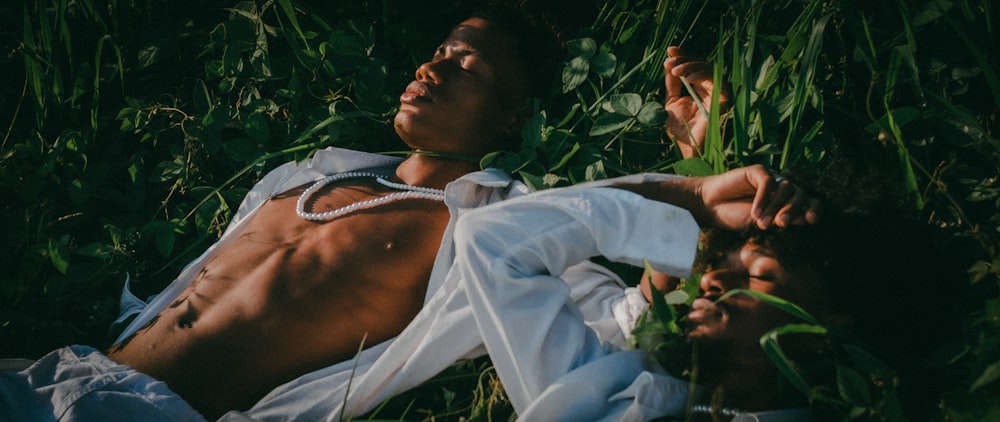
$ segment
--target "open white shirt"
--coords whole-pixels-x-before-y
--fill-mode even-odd
[[[313,371],[274,389],[249,410],[226,413],[222,420],[309,420],[313,421],[350,419],[369,411],[386,399],[421,384],[460,359],[481,356],[486,351],[475,313],[482,312],[472,305],[456,260],[454,236],[457,219],[468,211],[491,203],[528,194],[528,188],[500,171],[489,169],[465,175],[447,186],[445,202],[451,214],[432,272],[423,308],[401,334],[364,350],[354,359]],[[126,327],[119,340],[126,338],[154,317],[186,288],[217,249],[240,236],[248,219],[268,198],[298,186],[318,180],[330,174],[362,170],[391,174],[401,159],[334,148],[317,151],[311,160],[283,165],[268,173],[247,195],[223,236],[200,257],[194,261]],[[591,329],[585,348],[599,344],[611,351],[624,347],[625,336],[642,307],[635,300],[627,301],[623,283],[609,270],[585,260],[573,266],[575,258],[563,258],[566,269],[560,282],[573,305]],[[635,356],[599,360],[599,364],[614,366],[613,359],[623,359],[623,363],[636,364],[641,353],[633,351],[610,356]],[[692,238],[685,257],[678,258],[676,268],[688,271],[695,242]],[[552,374],[532,380],[529,373],[527,385],[548,385]],[[638,366],[618,378],[645,377]],[[522,336],[515,334],[508,349],[519,350]],[[599,215],[592,218],[614,226],[619,223]],[[526,412],[520,399],[514,402],[517,412]],[[490,333],[490,343],[507,341]],[[617,218],[635,222],[632,217],[619,212]],[[537,338],[537,333],[524,332],[525,339]],[[548,396],[558,396],[557,388],[547,390]],[[551,339],[554,348],[566,344]],[[632,176],[632,181],[655,176]],[[536,391],[530,390],[526,397],[533,398]],[[508,387],[509,395],[516,388]],[[634,250],[637,257],[644,253]],[[578,398],[566,397],[575,402]]]
[[[614,261],[641,266],[646,259],[654,269],[678,276],[689,275],[700,230],[688,211],[668,204],[648,200],[628,191],[605,187],[580,186],[575,188],[544,191],[474,210],[460,218],[455,231],[457,279],[465,288],[479,330],[507,394],[522,420],[536,421],[648,420],[661,416],[683,416],[688,398],[686,382],[662,374],[641,351],[626,351],[614,345],[601,342],[596,333],[584,324],[585,318],[572,298],[567,270],[578,262],[600,255]]]
[[[689,275],[700,230],[687,210],[645,199],[631,192],[602,186],[612,182],[663,179],[663,175],[638,175],[569,188],[541,192],[493,204],[466,213],[458,221],[455,232],[457,279],[468,296],[474,319],[505,390],[522,421],[646,421],[659,418],[684,420],[690,396],[687,382],[669,376],[644,353],[601,342],[573,296],[573,264],[600,255],[617,262],[640,266],[647,262],[655,269],[681,278]],[[645,309],[646,303],[637,289],[629,288],[620,293],[626,300],[613,299],[613,312],[625,333],[631,330],[637,310]],[[737,413],[733,422],[796,422],[812,419],[809,408]]]

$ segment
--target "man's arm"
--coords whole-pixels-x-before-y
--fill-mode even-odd
[[[699,229],[687,209],[702,223],[740,229],[751,224],[789,224],[815,220],[815,211],[800,190],[791,185],[776,183],[763,167],[752,167],[703,178],[671,178],[650,182],[612,183],[613,188],[547,190],[473,211],[460,219],[456,228],[456,264],[466,285],[476,324],[516,410],[521,411],[564,376],[612,354],[613,350],[605,349],[590,331],[568,297],[568,288],[557,276],[573,264],[599,254],[615,261],[639,265],[647,258],[655,269],[679,276],[687,275],[693,260]],[[593,385],[568,386],[560,383],[559,389],[576,388],[585,400],[575,404],[598,414],[620,411],[624,404],[608,402],[609,393],[620,390],[639,373],[627,372],[601,375]]]
[[[556,414],[565,420],[595,420],[599,417],[622,412],[634,402],[631,397],[611,398],[631,385],[644,368],[641,353],[617,354],[618,350],[602,344],[588,327],[569,296],[569,289],[559,275],[572,265],[596,255],[602,255],[616,261],[639,265],[647,258],[655,268],[682,276],[688,272],[694,257],[699,229],[690,214],[676,206],[648,200],[620,189],[596,188],[545,191],[472,211],[460,218],[456,230],[456,265],[461,274],[477,326],[515,410],[521,413],[534,404],[533,410],[560,409]],[[561,383],[565,376],[579,378],[581,372],[593,371],[591,383]],[[563,397],[566,402],[535,403],[543,397]],[[612,360],[615,371],[596,370]]]
[[[811,224],[817,220],[820,210],[819,201],[808,197],[804,190],[785,179],[778,179],[762,166],[756,165],[736,169],[715,176],[668,179],[654,182],[613,184],[613,186],[634,192],[653,200],[677,205],[691,212],[702,227],[716,227],[733,230],[742,230],[754,225],[764,230],[774,225],[780,227],[798,224]]]
[[[822,209],[817,199],[809,198],[801,188],[786,180],[779,181],[762,166],[751,166],[730,171],[721,175],[702,178],[672,179],[656,182],[620,184],[615,186],[632,191],[651,199],[681,205],[691,211],[702,227],[720,227],[735,230],[742,230],[753,224],[764,230],[772,226],[784,227],[790,225],[815,223]],[[678,279],[654,270],[652,274],[642,277],[639,286],[647,301],[653,296],[649,284],[654,285],[660,291],[667,292],[673,289]]]

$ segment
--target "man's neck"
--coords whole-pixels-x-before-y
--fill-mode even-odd
[[[442,189],[450,182],[466,174],[479,170],[479,163],[474,161],[415,152],[397,166],[396,176],[400,181],[413,186],[419,186]]]

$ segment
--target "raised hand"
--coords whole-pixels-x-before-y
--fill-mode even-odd
[[[672,46],[667,48],[668,56],[664,63],[665,85],[667,98],[664,106],[669,115],[665,128],[668,136],[675,142],[685,158],[695,157],[701,154],[708,126],[708,117],[706,113],[711,107],[713,91],[716,87],[713,78],[713,65],[700,58],[687,56],[679,47]],[[724,88],[720,93],[720,105],[724,108],[719,112],[724,112],[728,105],[728,94]],[[684,80],[693,88],[694,96],[692,96],[684,85]]]
[[[788,181],[773,174],[760,164],[735,169],[719,175],[670,179],[663,181],[614,185],[619,188],[632,191],[650,199],[672,204],[687,209],[703,227],[715,227],[732,230],[742,230],[754,225],[762,229],[767,229],[773,226],[782,227],[798,224],[811,224],[818,220],[820,209],[819,201],[808,196],[805,190]]]
[[[704,207],[705,215],[712,219],[711,224],[717,227],[735,230],[741,230],[753,224],[762,229],[767,229],[772,226],[783,227],[798,224],[811,224],[817,221],[821,206],[817,199],[809,197],[804,190],[786,179],[774,175],[762,166],[756,165],[732,170],[719,175],[693,179],[699,183],[695,189]]]

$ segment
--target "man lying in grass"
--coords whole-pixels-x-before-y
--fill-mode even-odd
[[[692,408],[726,417],[756,411],[755,417],[781,417],[792,420],[846,417],[848,412],[900,415],[897,394],[920,407],[915,416],[932,409],[934,381],[916,373],[933,349],[954,336],[955,321],[946,309],[954,307],[955,282],[962,277],[957,260],[943,252],[932,228],[893,208],[864,212],[827,206],[817,224],[775,226],[762,231],[744,207],[745,221],[729,220],[734,214],[707,216],[699,205],[690,208],[695,217],[642,196],[682,204],[661,188],[654,192],[624,179],[616,187],[578,188],[537,193],[475,210],[460,218],[456,231],[457,259],[486,347],[515,409],[527,420],[596,420],[611,416],[644,421],[653,416],[681,417]],[[598,255],[638,266],[648,261],[652,268],[679,277],[687,276],[697,244],[697,227],[716,227],[707,238],[702,253],[706,267],[698,282],[698,294],[685,317],[682,344],[692,348],[694,355],[670,352],[664,364],[685,372],[678,374],[708,388],[705,396],[689,395],[685,383],[649,367],[642,351],[619,351],[601,343],[582,320],[562,280],[556,276],[568,266]],[[778,336],[779,342],[764,343],[772,329],[804,332]],[[891,372],[855,345],[869,351],[898,372],[899,380]],[[624,303],[644,303],[637,288],[621,292],[634,298]],[[776,307],[759,293],[781,298]],[[783,374],[778,369],[786,366],[798,370]],[[796,304],[803,313],[781,302]]]
[[[456,231],[457,262],[487,349],[516,411],[527,420],[646,420],[656,417],[755,420],[840,420],[850,416],[895,419],[926,416],[934,407],[934,390],[942,386],[928,369],[932,350],[955,337],[955,294],[963,265],[943,248],[940,235],[887,190],[884,173],[854,171],[851,164],[838,159],[809,183],[826,204],[819,222],[810,216],[817,206],[800,200],[789,215],[758,213],[749,200],[714,207],[711,195],[726,190],[759,169],[744,169],[705,179],[685,179],[701,186],[694,190],[675,189],[686,180],[668,179],[654,189],[651,183],[637,184],[635,178],[537,193],[475,210],[460,218]],[[643,289],[624,289],[616,306],[643,305],[654,298],[650,283],[665,291],[667,276],[686,277],[691,269],[699,228],[710,229],[702,250],[704,269],[697,282],[697,295],[680,321],[664,320],[665,325],[683,323],[683,328],[661,363],[676,370],[672,376],[657,368],[642,351],[623,351],[601,343],[583,321],[563,280],[556,276],[575,263],[597,256],[635,265],[649,264],[659,276],[642,279]],[[682,74],[710,99],[712,80],[703,78],[704,62],[678,66],[685,59],[673,58],[666,63],[668,96],[674,100],[673,118],[686,121],[692,154],[700,147],[705,125],[691,100],[671,96],[670,87]],[[698,202],[684,199],[690,191],[708,195]],[[706,388],[688,391],[688,381]]]
[[[476,15],[458,24],[402,93],[394,125],[399,137],[416,152],[404,160],[338,149],[320,150],[308,163],[290,163],[267,174],[246,198],[223,237],[183,271],[174,282],[143,310],[106,354],[84,345],[61,349],[45,357],[23,374],[3,373],[0,410],[38,421],[57,417],[99,420],[215,419],[229,411],[253,409],[250,416],[313,419],[331,418],[329,407],[344,405],[346,414],[363,411],[388,394],[415,384],[443,367],[427,366],[406,373],[398,367],[418,344],[398,344],[374,374],[365,372],[436,294],[452,263],[451,240],[454,218],[471,208],[527,192],[526,188],[498,170],[479,171],[478,159],[486,153],[516,146],[524,122],[533,115],[533,99],[546,95],[562,54],[552,31],[513,11],[494,11]],[[353,397],[345,399],[348,383],[353,379]],[[321,381],[324,386],[296,388],[302,384]]]
[[[468,19],[457,25],[428,62],[420,66],[401,97],[394,128],[415,153],[404,160],[337,149],[318,151],[308,163],[289,163],[269,173],[249,193],[221,239],[187,267],[165,291],[142,309],[106,354],[89,346],[72,346],[50,353],[22,372],[0,372],[0,411],[7,420],[106,420],[295,419],[308,420],[347,419],[370,410],[382,400],[423,382],[460,359],[483,355],[483,345],[464,290],[454,288],[458,276],[452,238],[456,219],[468,210],[528,192],[524,185],[497,170],[478,171],[479,156],[516,145],[523,122],[533,114],[531,98],[545,95],[561,55],[553,35],[521,15],[508,11],[491,11]],[[608,343],[624,345],[624,336],[607,304],[620,298],[619,280],[605,268],[583,261],[563,274],[579,309]],[[746,202],[746,188],[776,202],[802,199],[793,188],[776,186],[767,173],[758,168],[752,181],[737,185],[737,201]],[[774,215],[783,209],[767,207],[764,212]]]

